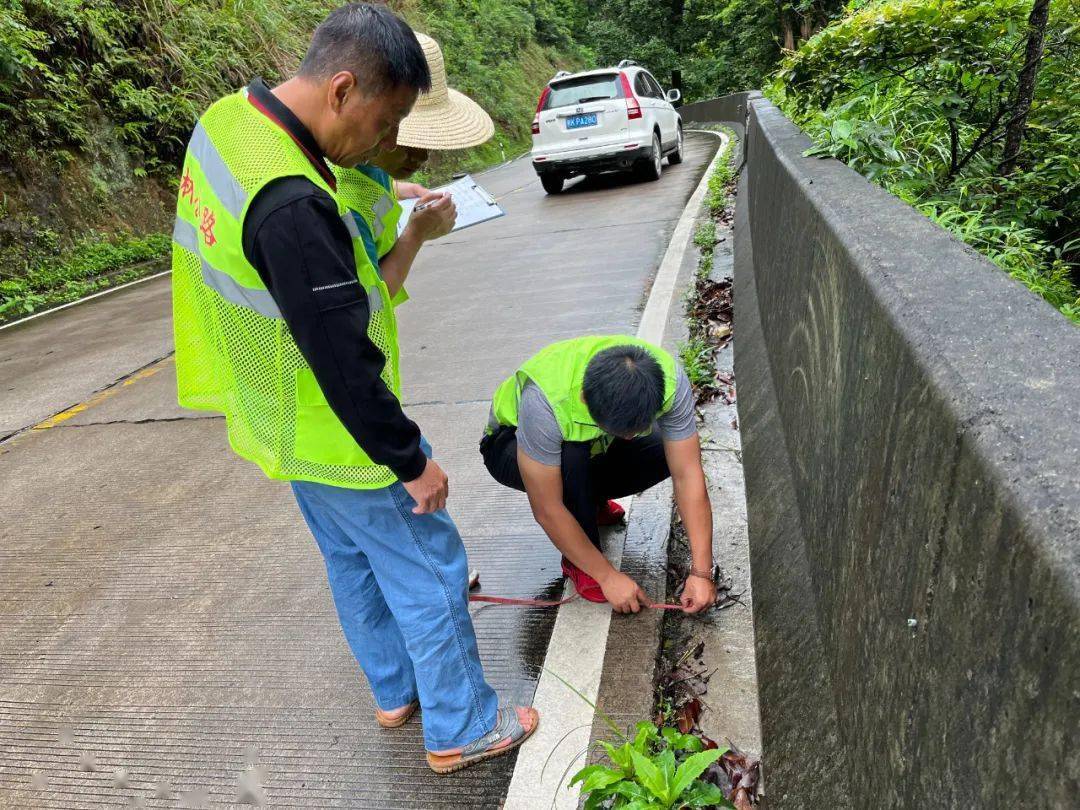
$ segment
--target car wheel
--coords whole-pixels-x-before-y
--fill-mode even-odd
[[[677,127],[677,145],[675,151],[669,154],[668,159],[669,165],[679,165],[683,160],[683,131],[681,125]]]
[[[654,133],[652,141],[652,149],[648,158],[642,165],[640,170],[642,179],[649,181],[655,181],[660,178],[662,171],[662,165],[663,155],[658,135]]]
[[[562,175],[554,174],[545,174],[540,176],[541,183],[546,193],[551,194],[559,194],[563,189],[565,179]]]

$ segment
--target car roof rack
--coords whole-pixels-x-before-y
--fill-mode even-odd
[[[630,67],[639,66],[639,63],[633,60],[629,59],[624,59],[618,63],[617,67],[621,69],[623,68]]]

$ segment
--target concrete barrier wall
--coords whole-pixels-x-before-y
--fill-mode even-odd
[[[746,473],[768,805],[772,808],[1075,807],[1080,790],[1080,332],[1047,304],[913,210],[836,161],[802,157],[810,142],[771,103],[742,95],[682,108],[686,120],[739,120],[740,96],[745,112],[747,153],[736,213],[736,371]]]

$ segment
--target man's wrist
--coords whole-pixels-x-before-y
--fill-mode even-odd
[[[594,577],[601,586],[607,585],[616,577],[621,573],[609,562],[605,558],[606,565],[605,569],[601,572],[599,576]]]
[[[418,446],[413,456],[405,464],[394,467],[393,472],[402,483],[408,483],[420,477],[424,472],[427,466],[428,458]]]
[[[424,236],[415,222],[408,222],[397,242],[400,244],[401,242],[410,243],[417,250],[426,240]]]
[[[711,564],[705,568],[698,567],[692,564],[689,571],[688,577],[696,577],[704,579],[710,582],[714,582],[713,569],[713,565]]]

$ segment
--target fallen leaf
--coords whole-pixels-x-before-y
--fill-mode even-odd
[[[696,697],[681,706],[677,711],[677,725],[681,733],[689,733],[696,723],[701,711],[701,702]]]

